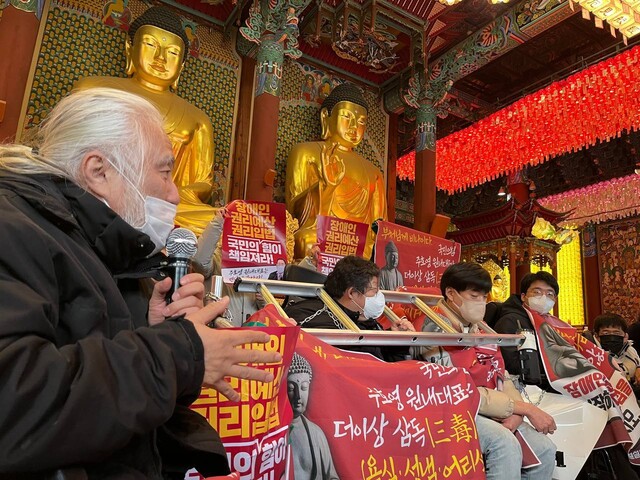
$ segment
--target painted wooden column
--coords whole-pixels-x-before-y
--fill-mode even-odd
[[[0,18],[0,43],[2,51],[0,55],[0,102],[5,102],[3,117],[0,121],[0,142],[13,141],[17,132],[22,102],[28,80],[33,54],[37,39],[40,21],[34,12],[23,11],[12,6],[7,6],[2,10]]]
[[[594,318],[602,313],[601,292],[597,242],[596,229],[595,225],[588,224],[583,227],[581,235],[582,247],[583,289],[584,294],[585,322],[588,325],[589,329],[593,329]]]
[[[517,266],[518,258],[517,251],[518,237],[512,236],[507,236],[508,244],[509,271],[510,279],[510,290],[511,294],[519,293],[519,285],[517,281]]]
[[[415,166],[414,211],[414,229],[425,232],[429,232],[436,213],[436,111],[430,102],[424,101],[418,110],[416,119],[417,127]]]
[[[559,249],[554,252],[554,257],[551,263],[551,268],[552,272],[551,273],[556,280],[558,279],[557,258],[557,256]],[[560,300],[557,299],[553,308],[553,315],[557,317],[559,317],[559,301],[563,301],[561,297]]]
[[[231,190],[229,200],[244,199],[248,168],[248,157],[251,126],[251,115],[253,103],[254,84],[256,59],[246,56],[242,58],[242,67],[240,79],[240,87],[236,125],[234,156],[231,169]]]
[[[396,164],[398,156],[397,150],[398,140],[398,115],[390,112],[389,117],[388,131],[389,129],[388,142],[389,147],[388,150],[387,167],[386,171],[387,179],[387,218],[389,222],[395,222],[396,198],[396,183],[397,171]]]
[[[256,62],[256,83],[254,100],[249,159],[249,173],[247,177],[245,198],[249,200],[266,201],[273,201],[273,187],[275,176],[275,152],[276,154],[281,82],[284,59],[284,50],[282,44],[276,41],[273,35],[265,35],[258,51]]]

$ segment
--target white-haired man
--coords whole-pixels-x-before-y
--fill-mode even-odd
[[[271,381],[272,375],[240,364],[279,361],[277,354],[235,348],[239,344],[268,341],[266,333],[211,330],[205,325],[226,309],[227,300],[203,307],[203,277],[198,274],[185,275],[169,306],[163,301],[172,284],[170,278],[151,284],[151,294],[144,296],[138,279],[150,276],[162,257],[160,251],[172,226],[179,194],[170,176],[174,157],[159,114],[149,102],[133,95],[111,89],[95,89],[74,93],[59,102],[40,129],[36,148],[14,145],[0,145],[0,309],[0,478],[13,478],[183,478],[188,467],[197,467],[205,476],[228,473],[227,459],[219,439],[206,420],[188,409],[203,384],[214,387],[232,400],[240,397],[223,378],[229,376]]]

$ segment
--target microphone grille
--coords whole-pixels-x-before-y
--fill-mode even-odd
[[[197,240],[195,234],[190,230],[183,228],[176,228],[168,235],[166,246],[168,256],[173,257],[188,258],[192,258],[195,254],[197,250]]]

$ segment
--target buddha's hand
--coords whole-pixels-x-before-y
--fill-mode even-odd
[[[343,160],[337,153],[338,143],[328,144],[322,144],[321,161],[321,178],[328,186],[335,186],[340,184],[345,174],[345,166]]]

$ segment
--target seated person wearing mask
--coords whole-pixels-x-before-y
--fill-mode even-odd
[[[278,258],[276,262],[276,270],[270,273],[268,277],[269,280],[283,280],[285,268],[286,266],[286,260],[283,258]]]
[[[481,449],[485,456],[486,478],[490,480],[510,480],[529,479],[550,480],[554,471],[556,446],[545,434],[555,432],[556,426],[552,417],[532,404],[524,402],[520,394],[506,374],[502,372],[504,379],[503,389],[493,388],[490,384],[482,385],[483,379],[473,376],[481,396],[481,401],[476,421]],[[467,333],[480,333],[477,325],[484,317],[487,297],[492,287],[491,276],[477,263],[459,263],[449,266],[442,276],[440,286],[446,304],[460,322],[455,322],[441,314],[441,317],[459,331]],[[542,464],[522,470],[522,449],[514,434],[516,430],[522,435],[540,460]],[[438,348],[421,353],[425,360],[451,366],[447,353]],[[440,331],[439,327],[427,319],[422,331]],[[524,422],[525,417],[529,423]]]
[[[383,313],[385,304],[385,298],[378,285],[380,270],[374,263],[355,256],[347,256],[337,262],[334,269],[328,276],[324,285],[325,290],[357,326],[362,330],[383,330],[377,320]],[[340,329],[344,328],[340,322],[319,298],[311,298],[296,303],[285,309],[288,316],[296,321],[301,327],[306,328]],[[366,352],[386,361],[394,361],[405,360],[409,355],[409,347],[383,346],[356,346],[342,348],[348,350]],[[392,324],[391,329],[395,331],[411,331],[415,329],[407,319],[402,319],[398,325]]]
[[[271,381],[274,375],[246,366],[246,362],[277,362],[280,355],[235,347],[252,342],[264,343],[270,339],[264,332],[214,330],[205,326],[226,309],[228,299],[203,307],[203,277],[199,274],[184,275],[170,305],[164,302],[173,280],[151,281],[166,257],[160,253],[173,226],[179,195],[171,176],[174,158],[159,112],[150,103],[136,95],[112,89],[95,88],[73,93],[59,102],[38,130],[38,149],[20,145],[0,145],[0,283],[3,292],[0,301],[0,478],[65,478],[144,479],[184,478],[187,470],[195,466],[205,477],[230,473],[227,458],[219,437],[206,419],[188,408],[206,384],[236,402],[240,397],[224,377]],[[149,284],[149,292],[143,288],[142,280]]]
[[[533,331],[535,336],[535,329],[525,309],[526,308],[544,315],[552,311],[559,293],[559,286],[557,281],[549,272],[540,271],[527,274],[522,278],[520,285],[520,295],[514,294],[501,305],[499,317],[495,323],[494,330],[499,333],[506,334],[515,334],[521,329]],[[520,355],[516,346],[511,347],[500,347],[505,363],[505,368],[513,375],[521,375]],[[541,358],[538,354],[540,378],[525,379],[526,383],[537,384],[544,390],[553,391],[547,380]]]
[[[596,317],[594,321],[594,339],[596,344],[611,354],[618,369],[624,373],[626,377],[631,383],[640,384],[640,370],[637,369],[640,365],[640,358],[637,352],[633,346],[633,342],[628,337],[628,328],[625,320],[620,315],[607,313]]]
[[[562,339],[556,331],[548,324],[543,324],[537,332],[526,311],[536,312],[544,317],[551,314],[559,293],[559,286],[557,280],[549,272],[539,271],[523,276],[520,285],[520,295],[512,295],[502,306],[499,317],[494,328],[499,333],[512,334],[521,329],[532,331],[545,346],[551,367],[556,375],[563,377],[578,375],[593,368],[589,361],[572,346]],[[520,376],[520,381],[529,384],[537,384],[543,390],[555,392],[548,381],[541,355],[536,351],[538,363],[537,368],[530,366],[528,373],[522,371],[519,352],[516,347],[500,347],[505,361],[506,368],[511,374]],[[589,470],[592,463],[596,462],[598,452],[604,452],[618,477],[630,480],[639,478],[633,471],[626,453],[620,444],[592,452],[593,460],[586,463],[579,477],[592,474]],[[536,375],[529,373],[537,370]]]

